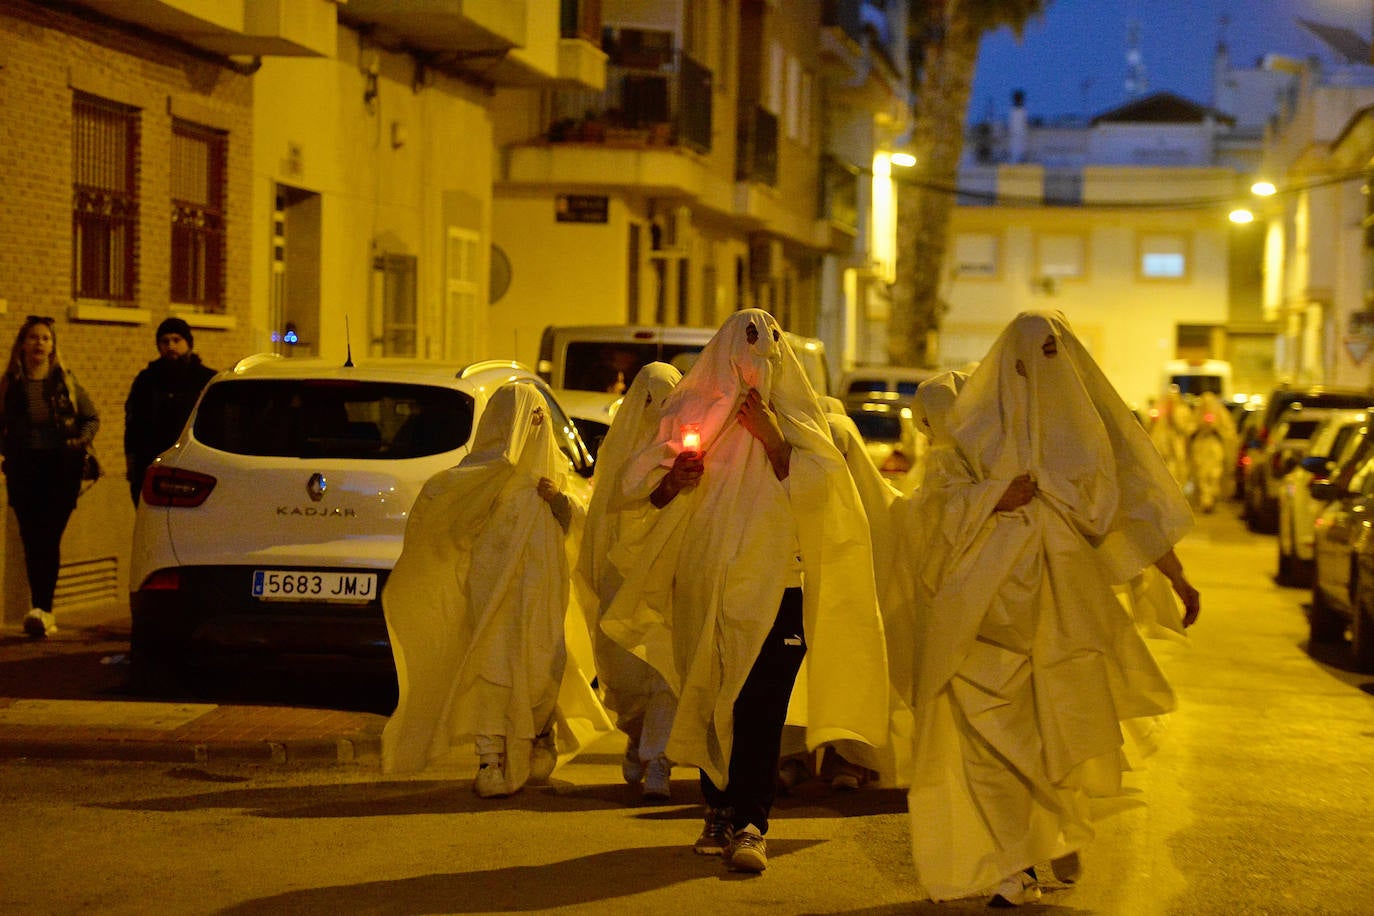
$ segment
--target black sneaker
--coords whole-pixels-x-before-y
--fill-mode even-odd
[[[695,852],[704,855],[724,856],[729,848],[733,834],[731,823],[732,810],[725,808],[708,808],[705,814],[704,826],[694,845]]]

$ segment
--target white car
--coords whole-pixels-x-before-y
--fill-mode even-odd
[[[547,400],[572,481],[585,499],[593,462],[589,451],[547,385],[519,363],[491,361],[462,366],[390,359],[352,365],[261,355],[246,359],[210,381],[177,443],[161,455],[146,476],[135,523],[131,568],[131,664],[134,683],[155,688],[185,680],[209,667],[395,675],[379,596],[400,553],[410,507],[427,479],[466,456],[474,430],[493,392],[507,384],[534,385]]]
[[[555,389],[553,393],[577,428],[582,439],[595,457],[623,400],[623,396],[618,394],[570,389]]]
[[[863,439],[867,453],[883,477],[903,494],[910,494],[920,485],[928,439],[917,430],[910,407],[888,400],[871,400],[860,398],[846,400],[845,405],[846,413],[855,424]]]
[[[1311,435],[1309,451],[1282,479],[1279,490],[1279,508],[1277,581],[1282,585],[1306,587],[1311,585],[1314,562],[1315,521],[1323,503],[1310,493],[1310,484],[1315,481],[1324,481],[1350,457],[1365,437],[1369,413],[1359,410],[1336,410],[1320,423]]]

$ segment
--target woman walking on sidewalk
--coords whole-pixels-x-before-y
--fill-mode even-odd
[[[23,545],[32,606],[23,623],[25,632],[35,638],[44,637],[58,629],[51,609],[60,566],[60,543],[80,491],[86,454],[100,425],[97,412],[88,395],[59,359],[53,318],[30,315],[21,326],[13,345],[7,370],[0,381],[0,443],[9,502],[16,513]]]

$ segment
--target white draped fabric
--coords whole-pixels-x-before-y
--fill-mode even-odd
[[[697,766],[721,789],[727,786],[735,701],[778,611],[783,590],[801,574],[809,690],[807,694],[808,747],[847,738],[881,747],[887,736],[887,676],[881,621],[877,609],[869,531],[863,507],[806,376],[771,315],[751,308],[728,318],[669,397],[655,441],[627,462],[621,490],[626,499],[647,499],[681,451],[683,426],[697,427],[705,469],[699,483],[670,501],[636,539],[623,538],[610,555],[626,580],[602,622],[605,632],[630,651],[641,652],[678,693],[678,709],[667,751],[675,762]],[[788,478],[778,481],[762,445],[735,418],[750,388],[756,388],[772,409],[792,451]]]
[[[639,370],[628,389],[597,454],[593,494],[588,507],[585,529],[575,579],[579,600],[588,609],[598,675],[605,705],[617,715],[617,724],[636,738],[650,699],[672,691],[657,671],[644,660],[644,648],[638,645],[627,650],[601,632],[600,621],[625,579],[608,558],[625,531],[631,536],[651,522],[656,511],[646,497],[622,499],[622,481],[626,460],[651,443],[657,434],[664,401],[682,377],[680,370],[663,362],[651,362]],[[650,735],[648,751],[661,751],[654,735]]]
[[[540,391],[528,384],[510,384],[495,391],[481,416],[470,454],[456,467],[436,474],[424,486],[411,511],[402,552],[383,592],[383,604],[398,674],[400,700],[382,735],[384,772],[418,771],[478,735],[505,737],[507,789],[514,792],[528,780],[531,743],[556,720],[555,735],[561,763],[598,732],[609,732],[610,724],[580,664],[567,664],[565,627],[579,627],[585,644],[585,622],[569,615],[569,537],[537,489],[540,478],[549,478],[567,495],[566,462],[554,443],[547,407]],[[570,496],[574,536],[586,509]]]
[[[917,718],[910,806],[914,855],[919,880],[934,900],[977,893],[1022,869],[1081,848],[1092,835],[1086,798],[1119,791],[1124,760],[1122,722],[1163,714],[1173,707],[1173,693],[1114,591],[1166,553],[1192,525],[1187,503],[1147,435],[1057,312],[1026,312],[1010,324],[952,402],[947,416],[951,447],[937,449],[925,487],[931,487],[920,523],[931,531],[919,569],[919,587],[928,605],[918,611],[914,706]],[[1038,484],[1038,496],[1021,508],[999,514],[992,509],[1014,478],[1029,472]]]

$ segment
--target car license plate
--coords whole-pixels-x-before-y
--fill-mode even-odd
[[[377,591],[377,573],[367,573],[313,570],[254,570],[251,591],[252,596],[264,600],[350,602],[365,603],[375,599]]]

